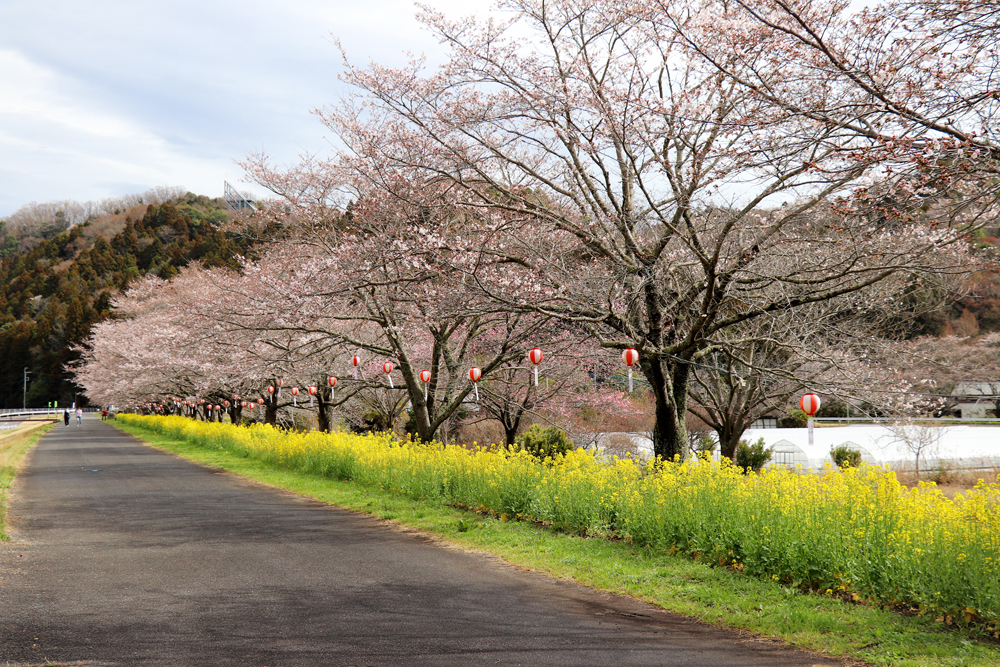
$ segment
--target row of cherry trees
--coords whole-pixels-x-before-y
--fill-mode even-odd
[[[419,17],[449,50],[437,68],[418,58],[400,68],[355,64],[345,53],[343,78],[354,92],[317,114],[338,139],[335,154],[325,160],[310,156],[294,168],[276,168],[263,154],[245,160],[247,173],[278,196],[257,221],[283,230],[240,274],[192,271],[168,285],[149,283],[118,305],[133,320],[112,322],[98,332],[80,378],[89,391],[107,397],[96,369],[109,362],[126,378],[161,354],[166,375],[235,392],[235,376],[261,380],[289,373],[320,380],[357,351],[396,362],[404,393],[420,438],[434,437],[474,391],[467,374],[474,365],[489,379],[524,368],[527,350],[538,345],[560,361],[562,387],[580,386],[571,372],[595,374],[631,347],[655,402],[653,436],[655,453],[669,458],[687,449],[686,411],[696,402],[723,439],[723,453],[730,455],[750,416],[808,383],[871,381],[872,364],[860,358],[906,311],[931,306],[973,262],[963,243],[996,215],[996,95],[989,86],[996,63],[995,14],[963,2],[892,0],[851,16],[846,2],[826,0],[655,0],[623,3],[616,0],[502,0],[497,17],[453,21],[429,9]],[[124,340],[145,317],[181,358]],[[170,293],[186,306],[179,313],[162,295]],[[432,372],[426,400],[419,373]],[[507,404],[534,405],[537,394]],[[172,337],[173,326],[186,329],[184,340]]]

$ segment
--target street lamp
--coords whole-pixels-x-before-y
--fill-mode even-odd
[[[25,367],[24,370],[23,395],[22,410],[26,412],[26,390],[27,376],[29,373],[28,367]]]

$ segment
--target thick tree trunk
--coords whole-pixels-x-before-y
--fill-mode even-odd
[[[742,430],[733,428],[727,424],[722,431],[717,431],[720,443],[720,455],[733,461],[736,461],[736,451],[741,438],[743,434]]]
[[[655,422],[652,435],[654,454],[664,460],[684,459],[687,452],[687,433],[685,421],[687,398],[688,365],[681,363],[668,363],[661,360],[652,359],[643,362],[642,369],[653,389],[655,401]]]
[[[678,419],[677,408],[669,401],[662,401],[658,395],[654,414],[656,418],[652,435],[654,454],[661,459],[671,461],[677,458],[684,460],[687,448],[687,437],[683,419]]]
[[[317,416],[318,428],[320,432],[328,433],[332,432],[333,392],[329,386],[324,383],[319,385],[319,390],[316,395],[317,405]]]
[[[422,442],[431,442],[436,432],[431,429],[430,420],[430,408],[425,402],[424,404],[422,395],[417,396],[415,401],[411,394],[411,405],[414,412],[418,439]]]
[[[331,432],[330,415],[330,405],[321,399],[319,399],[317,405],[317,414],[318,430],[321,432],[327,433]]]

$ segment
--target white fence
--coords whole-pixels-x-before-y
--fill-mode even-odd
[[[942,465],[950,469],[976,469],[1000,467],[1000,426],[979,426],[956,423],[937,425],[931,424],[902,426],[887,425],[817,426],[814,430],[813,446],[809,446],[808,429],[749,429],[742,438],[751,443],[763,438],[765,445],[773,449],[772,465],[801,465],[805,468],[819,469],[827,462],[833,463],[829,452],[836,447],[843,446],[860,452],[864,461],[876,464],[888,464],[898,469],[913,468],[919,450],[921,469],[931,469]]]
[[[970,425],[956,421],[942,424],[937,421],[903,428],[880,424],[825,425],[814,428],[813,446],[809,446],[808,429],[752,429],[745,432],[742,438],[751,443],[763,438],[765,445],[773,450],[771,465],[801,466],[805,469],[819,470],[827,463],[833,463],[830,453],[835,447],[844,446],[860,452],[864,461],[873,464],[888,464],[897,469],[912,469],[919,449],[921,469],[926,470],[942,466],[952,470],[1000,468],[1000,425]],[[648,459],[653,453],[652,441],[647,433],[594,433],[570,435],[576,446],[599,449],[609,454],[625,455],[629,454]],[[719,452],[716,448],[714,458],[719,459]]]

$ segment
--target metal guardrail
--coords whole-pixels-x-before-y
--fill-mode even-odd
[[[10,419],[50,415],[57,416],[61,416],[65,408],[39,408],[37,409],[29,409],[25,410],[9,409],[0,410],[0,419]]]

